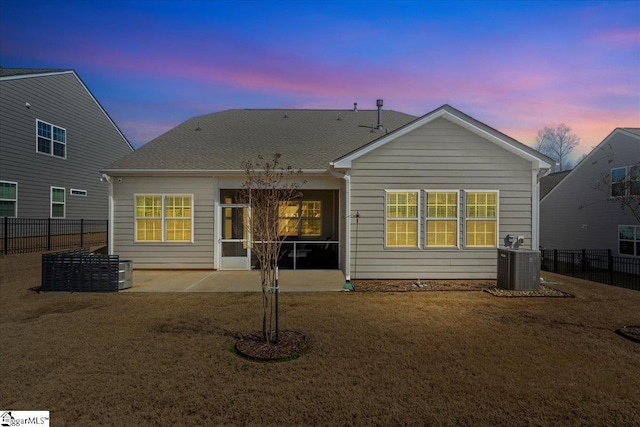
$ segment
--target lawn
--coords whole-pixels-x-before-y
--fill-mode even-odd
[[[302,331],[312,340],[309,352],[295,360],[277,363],[256,363],[239,357],[233,351],[236,335],[254,332],[260,328],[260,302],[258,294],[94,294],[38,293],[30,289],[39,286],[40,254],[0,256],[0,339],[0,410],[50,410],[52,425],[479,425],[602,425],[640,425],[640,345],[613,332],[621,326],[640,324],[640,292],[548,274],[546,278],[561,282],[555,288],[574,294],[576,298],[499,298],[482,291],[382,292],[287,294],[281,295],[281,326]]]

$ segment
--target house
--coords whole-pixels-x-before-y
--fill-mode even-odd
[[[540,178],[540,201],[554,188],[569,174],[571,170],[562,171],[551,173]]]
[[[0,217],[29,218],[108,219],[108,185],[100,181],[100,168],[133,151],[132,147],[121,132],[76,73],[71,70],[16,69],[0,68]]]
[[[280,152],[282,162],[302,171],[305,182],[302,197],[280,208],[280,228],[287,239],[281,261],[288,268],[341,268],[347,278],[493,278],[496,274],[496,250],[507,233],[524,237],[524,247],[538,248],[538,175],[550,168],[551,159],[446,104],[419,118],[394,111],[383,111],[381,99],[376,110],[230,110],[192,118],[102,170],[112,187],[110,251],[133,261],[136,268],[229,269],[250,269],[256,265],[251,256],[251,242],[243,225],[248,208],[240,204],[236,196],[245,179],[242,163],[262,155],[267,159]]]
[[[541,200],[540,211],[540,221],[541,227],[540,242],[546,249],[610,249],[614,255],[633,256],[640,257],[640,173],[640,128],[616,128],[577,165],[570,173]]]

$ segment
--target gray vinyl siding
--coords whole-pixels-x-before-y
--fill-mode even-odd
[[[108,219],[108,185],[100,181],[99,169],[132,151],[131,147],[74,74],[64,74],[4,80],[0,81],[0,180],[18,182],[18,216],[24,218],[47,218],[50,214],[50,186],[65,188],[66,200],[66,219]],[[66,129],[66,159],[38,153],[36,149],[36,119]],[[72,188],[87,191],[87,197],[69,195]],[[28,110],[24,102],[28,102],[31,106]]]
[[[611,249],[614,254],[618,254],[618,225],[639,225],[637,221],[628,209],[621,209],[621,204],[609,197],[610,186],[605,185],[600,189],[595,188],[597,183],[602,181],[602,176],[610,173],[610,169],[640,163],[640,139],[618,132],[609,139],[598,146],[559,184],[542,200],[540,207],[540,244],[547,249]]]
[[[351,265],[352,279],[423,279],[496,278],[496,249],[468,249],[464,247],[464,203],[460,203],[460,249],[425,249],[424,190],[498,190],[499,194],[498,236],[500,240],[508,233],[526,237],[524,247],[530,247],[532,232],[531,196],[532,186],[532,163],[481,137],[443,118],[439,118],[353,161],[351,173]],[[420,248],[384,248],[385,190],[421,190],[419,207],[420,227]],[[354,216],[357,211],[360,217],[357,226]]]
[[[214,206],[215,182],[213,178],[184,177],[122,177],[119,183],[117,177],[112,177],[114,192],[114,252],[122,259],[132,260],[134,268],[189,269],[214,269]],[[193,243],[171,242],[134,242],[135,203],[134,196],[144,194],[186,194],[193,195],[194,212],[193,225]]]

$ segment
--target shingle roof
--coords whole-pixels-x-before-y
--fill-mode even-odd
[[[621,128],[626,131],[634,134],[640,136],[640,128]]]
[[[382,114],[383,130],[374,130],[377,120],[377,110],[251,110],[233,109],[192,118],[156,138],[135,151],[105,168],[106,171],[125,170],[188,170],[195,171],[224,170],[242,170],[243,162],[256,160],[259,154],[269,159],[277,152],[282,154],[282,164],[305,170],[315,169],[327,170],[329,162],[414,120],[414,116],[394,111],[383,110]]]
[[[0,77],[7,77],[28,75],[35,74],[44,74],[48,73],[69,71],[71,70],[57,69],[42,69],[20,68],[8,68],[0,67]]]
[[[540,178],[540,201],[572,171],[570,170],[565,170],[567,171],[556,172]]]

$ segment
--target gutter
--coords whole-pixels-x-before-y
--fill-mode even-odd
[[[343,286],[344,289],[352,291],[355,290],[350,280],[350,257],[351,243],[350,245],[351,227],[350,217],[351,205],[350,199],[351,193],[351,185],[349,172],[342,173],[335,170],[332,162],[330,165],[329,171],[334,177],[345,180],[345,255],[345,262],[344,271],[346,280]]]

